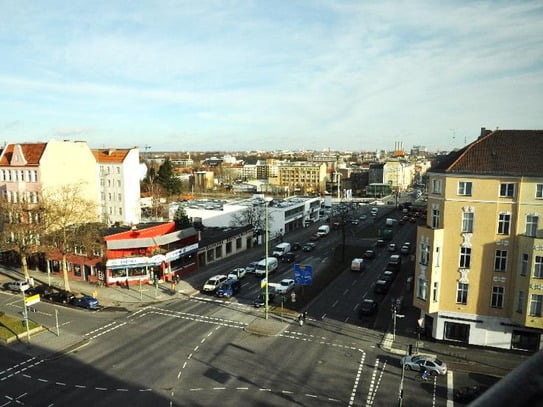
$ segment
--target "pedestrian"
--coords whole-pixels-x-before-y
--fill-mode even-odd
[[[130,288],[128,278],[126,280],[126,287],[129,291]]]

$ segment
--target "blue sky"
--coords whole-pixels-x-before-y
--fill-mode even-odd
[[[5,142],[30,142],[64,139],[86,140],[92,148],[150,146],[151,151],[320,150],[360,150],[393,149],[396,141],[409,150],[413,145],[426,145],[430,151],[451,149],[475,140],[482,127],[508,129],[543,129],[543,1],[341,1],[311,0],[211,1],[52,1],[0,0],[0,134]]]

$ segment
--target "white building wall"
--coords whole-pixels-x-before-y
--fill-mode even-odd
[[[122,185],[124,198],[123,205],[123,222],[128,225],[137,224],[141,221],[141,217],[140,194],[141,196],[140,185],[141,170],[140,159],[140,153],[138,148],[132,148],[127,155],[122,165],[121,173],[123,186]]]

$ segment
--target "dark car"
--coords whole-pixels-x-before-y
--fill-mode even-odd
[[[316,244],[311,242],[309,242],[305,244],[304,245],[302,248],[303,251],[306,252],[312,251],[316,246]]]
[[[293,244],[292,242],[291,249],[292,251],[296,251],[300,250],[302,246],[301,245],[299,242],[294,242]]]
[[[81,297],[75,297],[72,302],[74,305],[85,308],[90,309],[98,309],[99,307],[99,303],[97,299],[93,297],[85,295]]]
[[[375,258],[375,251],[370,249],[369,249],[364,252],[363,257],[366,259],[371,259]]]
[[[382,272],[378,280],[383,280],[391,282],[395,279],[396,275],[397,274],[393,271],[389,270],[386,270]]]
[[[224,297],[228,298],[235,295],[236,294],[240,291],[241,287],[240,281],[238,280],[232,279],[228,279],[220,285],[218,289],[216,291],[216,295],[219,297]]]
[[[295,261],[296,257],[295,253],[291,252],[287,252],[287,253],[281,256],[280,260],[284,263],[290,263]]]
[[[386,243],[384,239],[378,239],[375,243],[375,247],[381,247],[385,246]]]
[[[30,287],[29,289],[25,291],[25,296],[30,296],[38,294],[43,297],[44,296],[53,292],[53,289],[49,286],[41,284],[39,285],[35,285],[34,287]]]
[[[70,304],[74,302],[75,297],[71,292],[63,290],[59,291],[53,291],[46,294],[44,294],[43,298],[50,301],[65,304]]]
[[[376,281],[374,288],[374,293],[379,294],[386,294],[388,291],[391,285],[391,282],[389,281],[379,279],[379,280]]]
[[[378,303],[373,299],[371,299],[367,298],[362,301],[358,310],[359,316],[360,317],[366,316],[370,316],[376,313],[378,308]]]
[[[313,241],[317,241],[321,238],[320,237],[317,233],[315,233],[311,235],[310,240]]]
[[[265,305],[266,294],[262,292],[254,299],[253,303],[254,307],[259,308]],[[268,296],[268,305],[274,300],[275,294],[269,291]]]

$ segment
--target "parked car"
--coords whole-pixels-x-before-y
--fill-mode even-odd
[[[95,297],[85,295],[80,297],[75,297],[72,302],[74,305],[85,308],[90,309],[95,309],[99,308],[99,302]]]
[[[16,280],[18,281],[9,282],[5,285],[6,289],[13,291],[19,292],[23,291],[27,291],[30,287],[28,283],[28,282],[21,280]]]
[[[311,235],[310,240],[311,241],[318,241],[320,239],[320,235],[316,233],[315,233]]]
[[[291,252],[289,252],[281,256],[281,262],[286,263],[290,263],[295,261],[296,257],[295,253]]]
[[[359,220],[357,219],[352,219],[351,222],[353,225],[357,225],[359,224]]]
[[[312,251],[316,246],[316,244],[312,242],[306,242],[302,248],[303,251],[306,252]]]
[[[439,359],[427,356],[421,355],[408,355],[401,358],[400,365],[404,367],[404,369],[411,370],[419,371],[423,368],[427,370],[430,374],[435,375],[445,375],[447,372],[447,365]]]
[[[363,300],[360,304],[358,311],[360,317],[366,316],[370,316],[376,313],[378,308],[378,303],[374,299],[370,299],[368,298]]]
[[[237,294],[239,292],[241,288],[241,284],[239,280],[237,279],[231,279],[229,278],[220,285],[216,291],[216,295],[219,297],[224,297],[228,298],[233,296]]]
[[[359,218],[362,222],[363,221],[367,219],[367,215],[366,214],[362,214]]]
[[[31,287],[25,291],[25,295],[30,296],[37,294],[41,296],[45,296],[47,294],[52,292],[53,290],[51,287],[43,284],[42,284],[37,285],[33,286],[35,287]]]
[[[74,301],[75,297],[71,292],[63,290],[59,290],[61,291],[52,291],[48,293],[44,294],[43,298],[49,301],[65,304],[70,304]]]
[[[238,268],[234,268],[227,276],[228,279],[234,279],[238,280],[244,278],[247,272],[246,268],[240,267],[236,267]]]
[[[397,249],[397,245],[394,243],[389,243],[388,247],[387,248],[388,251],[391,252],[395,252]]]
[[[399,271],[401,268],[402,259],[400,255],[396,254],[394,254],[390,256],[387,266],[387,269],[390,270],[395,271]]]
[[[227,276],[225,275],[217,275],[210,277],[204,284],[201,292],[213,294],[223,282],[227,280]]]
[[[293,244],[292,242],[291,249],[292,251],[296,251],[300,250],[302,246],[301,245],[299,242],[294,242]]]

